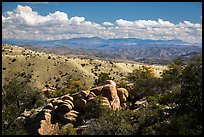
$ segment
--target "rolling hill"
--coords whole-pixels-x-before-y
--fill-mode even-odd
[[[50,87],[66,87],[66,83],[67,79],[71,79],[78,80],[82,81],[87,88],[87,89],[93,86],[94,81],[101,72],[109,73],[112,78],[117,82],[121,80],[128,72],[132,72],[132,70],[146,64],[144,64],[132,61],[122,60],[116,60],[102,59],[96,58],[75,56],[70,54],[62,55],[50,54],[42,52],[32,51],[32,50],[17,46],[13,46],[8,44],[2,44],[2,84],[9,80],[14,74],[18,72],[20,77],[29,74],[31,78],[31,83],[37,88],[41,89],[47,85]],[[159,77],[160,73],[167,68],[166,66],[156,65],[151,65],[155,73],[155,76]]]

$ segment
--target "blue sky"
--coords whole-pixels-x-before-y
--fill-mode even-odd
[[[28,5],[38,12],[39,14],[44,15],[57,11],[62,11],[68,13],[69,17],[76,16],[82,16],[89,20],[93,21],[97,23],[101,23],[105,21],[113,22],[114,21],[121,18],[127,20],[134,21],[132,20],[145,19],[156,20],[160,18],[167,20],[173,23],[177,23],[185,20],[189,21],[193,23],[200,23],[200,18],[202,14],[202,2],[52,2],[45,4],[36,3],[36,4],[31,3],[15,2],[3,2],[2,10],[3,12],[14,9],[18,5]]]
[[[113,38],[130,38],[153,39],[180,39],[184,41],[201,43],[202,39],[202,3],[200,2],[50,2],[46,3],[22,2],[2,2],[2,32],[3,38],[30,39],[64,39],[78,37],[90,37]]]

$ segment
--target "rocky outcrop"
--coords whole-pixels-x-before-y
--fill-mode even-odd
[[[74,110],[73,111],[74,106],[74,102],[73,104],[74,98],[69,95],[65,95],[58,98],[54,98],[49,100],[47,104],[47,105],[40,109],[38,107],[38,111],[36,111],[32,114],[28,113],[27,111],[22,114],[26,119],[28,127],[28,129],[30,129],[31,134],[38,135],[50,135],[57,134],[56,132],[60,129],[59,124],[63,124],[74,123],[76,120],[78,112]]]
[[[61,97],[49,99],[47,105],[41,108],[35,109],[37,110],[33,113],[26,111],[21,115],[22,119],[26,119],[27,123],[27,125],[29,125],[28,129],[31,129],[30,132],[35,135],[49,135],[58,134],[55,132],[61,129],[59,125],[74,124],[76,123],[78,119],[78,115],[83,112],[85,111],[87,103],[92,101],[93,100],[98,96],[102,96],[100,99],[100,105],[107,106],[112,109],[116,110],[121,108],[121,104],[123,107],[127,101],[128,95],[129,97],[128,91],[124,88],[116,88],[116,84],[113,80],[108,80],[105,85],[96,87],[89,90],[82,91],[71,95],[69,94],[61,96]]]

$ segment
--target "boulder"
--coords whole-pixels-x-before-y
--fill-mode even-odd
[[[116,83],[114,81],[110,80],[106,80],[105,82],[106,84],[110,84],[116,87]]]
[[[127,97],[129,96],[128,91],[124,88],[117,88],[117,93],[121,103],[123,103],[127,101]]]
[[[90,91],[88,90],[84,91],[82,91],[81,94],[83,98],[87,98],[88,94],[89,96]]]
[[[65,100],[69,100],[73,101],[73,97],[72,97],[69,95],[65,95],[59,98],[63,101]]]
[[[58,129],[59,131],[59,125],[56,119],[53,119],[53,118],[49,112],[45,111],[40,111],[40,112],[36,114],[33,118],[29,120],[28,127],[28,128],[32,134],[37,135],[51,135],[55,134]]]
[[[113,100],[117,95],[117,91],[115,86],[111,84],[106,84],[103,88],[101,92],[102,92],[102,96],[107,97],[109,101],[113,101]]]
[[[103,89],[103,86],[100,86],[90,89],[90,92],[93,92],[96,96],[97,94],[97,96],[101,94],[101,90]]]
[[[120,107],[120,100],[117,93],[116,86],[113,84],[108,84],[104,85],[104,86],[102,90],[102,95],[108,99],[110,103],[110,107],[111,106],[113,110],[119,109]]]
[[[69,103],[72,107],[73,109],[74,107],[74,106],[73,102],[69,100],[66,100],[62,103]]]
[[[102,97],[100,100],[100,105],[104,106],[108,106],[110,109],[111,106],[109,101],[106,97]]]
[[[53,107],[52,103],[48,103],[43,109],[47,109],[54,110],[54,105]]]
[[[72,123],[76,121],[77,116],[78,112],[73,110],[71,110],[71,111],[66,113],[62,112],[59,112],[56,114],[59,119],[60,119],[62,123],[67,123],[65,124],[70,123]]]
[[[64,102],[57,105],[59,106],[55,109],[58,111],[64,112],[68,112],[72,109],[72,105],[68,103],[64,103]]]
[[[74,101],[74,105],[76,108],[77,109],[80,111],[83,111],[87,102],[85,99],[79,98],[75,100]]]
[[[88,101],[93,99],[97,96],[92,92],[90,92],[90,93],[87,97],[87,99]]]
[[[59,104],[65,102],[60,99],[56,99],[58,100],[54,100],[52,103],[53,106],[57,106]]]
[[[110,104],[113,110],[120,109],[120,100],[118,96],[116,96],[113,101],[110,101]]]

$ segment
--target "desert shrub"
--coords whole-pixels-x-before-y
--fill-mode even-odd
[[[56,82],[58,82],[62,79],[58,78],[57,77]]]
[[[126,88],[127,84],[129,84],[129,82],[125,80],[122,80],[117,83],[117,87]]]
[[[74,129],[72,124],[67,124],[65,125],[60,129],[59,130],[57,133],[60,135],[77,135],[77,133],[75,129]]]
[[[53,91],[49,91],[48,95],[47,96],[48,98],[53,97],[58,97],[66,94],[70,94],[75,93],[80,91],[85,90],[87,89],[87,85],[86,87],[83,82],[80,80],[67,79],[65,84],[64,82],[63,85],[67,85],[65,86],[67,87],[57,88],[57,90]]]
[[[103,73],[103,72],[99,74],[98,79],[97,78],[94,82],[94,85],[97,86],[104,85],[106,80],[110,80],[112,78],[108,76],[110,75],[107,73]]]
[[[130,135],[134,134],[135,131],[137,131],[137,124],[133,124],[134,122],[133,118],[134,114],[132,113],[135,113],[128,110],[115,111],[115,113],[112,109],[106,108],[107,109],[103,109],[103,110],[100,114],[100,116],[90,123],[90,124],[87,129],[86,129],[81,133],[84,135]]]
[[[106,107],[108,106],[101,106],[100,104],[100,100],[102,96],[100,95],[96,97],[92,100],[88,101],[85,107],[86,112],[85,110],[84,114],[83,112],[82,119],[85,119],[98,118],[103,111],[106,111],[106,109],[110,109]]]
[[[12,62],[15,62],[16,60],[17,59],[12,59]]]
[[[133,71],[132,73],[128,73],[127,78],[128,81],[134,83],[134,88],[130,90],[130,94],[134,96],[136,100],[137,99],[140,99],[146,97],[144,96],[149,96],[153,95],[159,91],[161,89],[158,86],[160,82],[160,79],[155,77],[154,76],[153,69],[152,71],[151,67],[144,66],[134,70]]]
[[[82,68],[83,67],[87,64],[81,64]]]
[[[130,82],[136,82],[142,79],[144,79],[149,78],[154,76],[154,74],[152,68],[147,66],[144,66],[140,67],[138,69],[134,69],[132,73],[128,73],[127,77]]]

